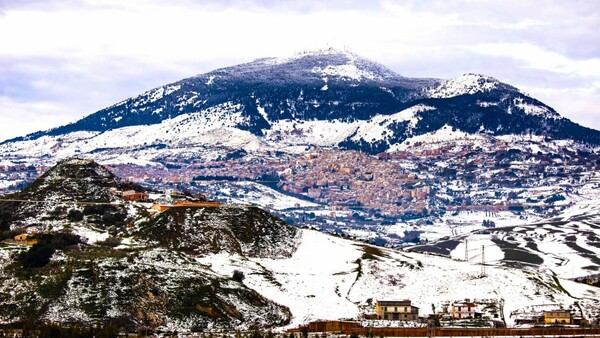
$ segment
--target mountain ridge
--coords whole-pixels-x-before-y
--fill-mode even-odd
[[[383,151],[411,137],[434,131],[446,125],[470,133],[485,133],[495,135],[515,134],[519,135],[534,134],[560,139],[569,139],[594,145],[600,144],[600,131],[581,126],[561,116],[553,109],[510,85],[488,76],[469,73],[449,80],[408,78],[397,74],[384,66],[348,52],[327,50],[314,53],[307,53],[288,58],[265,58],[200,74],[150,90],[106,108],[68,125],[5,141],[0,145],[7,145],[22,141],[32,141],[44,136],[60,137],[76,132],[106,133],[125,128],[154,126],[186,116],[193,117],[205,126],[196,130],[196,135],[226,128],[247,132],[254,137],[278,146],[276,141],[266,136],[284,123],[307,123],[314,121],[345,123],[348,127],[357,122],[372,123],[375,117],[385,117],[422,105],[434,108],[416,113],[411,124],[404,121],[397,121],[383,130],[381,136],[384,142],[372,142],[351,133],[345,139],[330,145],[376,153]],[[166,140],[177,141],[177,132],[164,136]]]

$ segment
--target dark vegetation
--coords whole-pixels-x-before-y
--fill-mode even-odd
[[[78,236],[70,233],[62,232],[56,232],[58,233],[46,234],[40,234],[36,236],[38,242],[32,246],[29,250],[21,254],[18,259],[22,266],[27,269],[44,267],[50,260],[53,254],[58,250],[63,250],[71,246],[76,245],[81,243],[81,238]]]
[[[543,259],[537,255],[530,252],[526,249],[519,247],[519,245],[506,241],[498,239],[492,237],[492,241],[503,251],[504,255],[503,261],[510,266],[520,267],[524,265],[539,265],[543,263]]]
[[[459,241],[452,239],[448,240],[443,240],[433,243],[422,245],[418,245],[410,248],[411,251],[422,252],[427,252],[447,256],[449,256],[451,251],[455,249],[460,243]]]
[[[487,228],[495,228],[496,226],[495,222],[491,220],[483,220],[482,225]]]
[[[240,283],[243,283],[244,278],[245,280],[245,276],[243,272],[243,271],[238,270],[234,270],[232,275],[232,279]]]
[[[380,258],[387,257],[380,248],[374,246],[368,245],[362,245],[363,253],[363,254],[360,259],[367,260],[377,260]]]
[[[581,277],[576,278],[575,281],[581,283],[587,284],[591,286],[593,286],[600,287],[600,274],[594,274],[596,275],[592,275]]]
[[[261,209],[254,207],[182,207],[172,208],[160,214],[145,227],[140,230],[140,236],[156,239],[160,244],[170,248],[189,252],[204,253],[226,251],[256,257],[263,257],[270,254],[274,250],[278,256],[290,256],[296,248],[288,248],[276,244],[285,242],[294,237],[298,230],[280,219]]]
[[[65,325],[54,323],[36,323],[30,319],[25,321],[11,325],[6,325],[0,326],[0,329],[9,330],[19,328],[23,330],[23,337],[56,338],[87,338],[91,337],[104,338],[117,338],[119,334],[119,328],[116,324],[111,322],[103,323],[99,322],[95,325],[83,325],[75,323]],[[6,336],[0,332],[0,337]]]

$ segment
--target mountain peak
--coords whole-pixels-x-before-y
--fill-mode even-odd
[[[309,50],[305,50],[298,52],[291,56],[275,58],[263,58],[258,60],[263,60],[267,62],[279,64],[292,62],[296,60],[308,58],[318,58],[327,57],[331,59],[334,58],[345,58],[346,60],[353,61],[362,58],[354,53],[350,52],[346,50],[341,50],[331,47],[327,48]]]
[[[261,58],[245,64],[219,70],[221,73],[231,70],[244,73],[251,72],[269,73],[269,77],[273,76],[278,78],[285,77],[289,78],[299,76],[307,78],[317,78],[319,81],[324,78],[337,78],[344,81],[361,81],[365,80],[378,81],[393,79],[403,79],[403,77],[384,66],[378,63],[365,58],[346,50],[340,50],[331,48],[303,51],[288,57],[279,57]],[[215,74],[210,73],[210,75],[219,75]]]
[[[123,182],[110,171],[106,168],[92,160],[77,158],[69,158],[59,162],[31,184],[20,192],[23,198],[38,200],[73,201],[89,200],[94,201],[110,202],[115,199],[110,190],[112,188],[123,190],[127,189],[140,188]]]

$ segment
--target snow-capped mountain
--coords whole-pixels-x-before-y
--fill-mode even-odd
[[[71,124],[7,141],[0,145],[0,154],[6,158],[53,156],[60,158],[80,154],[99,154],[120,149],[124,152],[145,148],[172,149],[221,146],[249,150],[267,149],[284,150],[291,146],[335,146],[377,153],[389,150],[408,139],[447,127],[470,134],[503,135],[542,135],[548,138],[565,139],[596,145],[600,144],[600,132],[580,126],[561,116],[553,109],[513,87],[488,76],[468,74],[449,80],[419,79],[404,77],[381,65],[349,52],[327,50],[300,54],[289,58],[267,58],[202,74],[151,90],[102,110]]]

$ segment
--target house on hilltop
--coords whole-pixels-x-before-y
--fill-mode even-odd
[[[173,206],[176,207],[215,207],[220,206],[223,204],[221,202],[215,201],[203,201],[199,202],[189,201],[180,201],[175,203]]]
[[[391,320],[417,320],[419,308],[411,305],[411,300],[376,300],[376,313],[378,319]]]
[[[144,201],[149,199],[149,195],[145,193],[139,192],[134,191],[136,190],[128,190],[122,192],[122,196],[125,200],[134,201]]]

